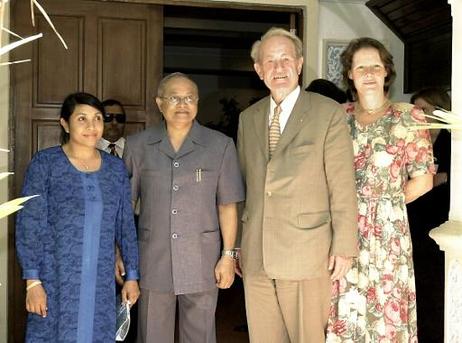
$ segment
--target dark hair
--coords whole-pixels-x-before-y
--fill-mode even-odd
[[[103,107],[109,106],[113,106],[115,105],[119,106],[122,110],[122,112],[125,116],[125,110],[121,102],[118,101],[114,99],[107,99],[102,102]]]
[[[424,100],[429,104],[433,106],[438,107],[450,111],[451,109],[451,101],[450,97],[445,89],[439,88],[425,88],[418,91],[412,95],[411,99],[411,103],[414,104],[417,99],[420,98]]]
[[[100,101],[94,96],[88,93],[79,92],[68,95],[65,99],[61,108],[60,118],[68,122],[77,105],[88,105],[98,110],[104,115],[104,107]],[[69,133],[66,132],[62,126],[61,129],[61,143],[64,144],[69,141]]]
[[[334,83],[328,80],[322,79],[315,79],[306,87],[305,91],[308,91],[320,94],[330,98],[336,101],[341,104],[347,102],[347,94],[342,90]]]
[[[396,73],[392,56],[381,42],[372,38],[366,37],[362,37],[351,41],[345,50],[341,53],[341,62],[343,66],[343,79],[346,86],[351,90],[352,94],[356,95],[357,91],[352,80],[349,77],[349,72],[351,71],[354,54],[359,50],[365,48],[372,48],[378,50],[381,60],[384,65],[387,75],[384,81],[384,89],[385,93],[388,91],[396,76]]]

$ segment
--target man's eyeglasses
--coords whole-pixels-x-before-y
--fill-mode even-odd
[[[126,115],[122,113],[105,113],[104,116],[104,122],[108,123],[113,121],[114,117],[118,124],[119,123],[125,123],[126,121]]]
[[[165,100],[171,105],[177,105],[183,102],[187,105],[197,104],[198,100],[199,100],[198,97],[192,96],[181,97],[177,96],[170,96],[166,97],[160,97]]]

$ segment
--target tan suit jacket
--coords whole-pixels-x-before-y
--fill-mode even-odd
[[[357,205],[353,161],[352,143],[346,123],[346,116],[341,106],[328,98],[312,93],[301,91],[271,160],[268,155],[268,137],[270,97],[266,97],[243,112],[240,117],[238,136],[238,149],[241,167],[246,184],[246,204],[242,215],[241,258],[244,276],[264,270],[270,279],[304,280],[319,277],[328,273],[328,255],[347,256],[357,256]]]

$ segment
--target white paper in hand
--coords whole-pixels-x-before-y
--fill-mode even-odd
[[[118,296],[116,300],[116,337],[116,341],[123,341],[126,337],[128,333],[130,325],[130,304],[127,300],[127,303],[122,303],[120,296]]]

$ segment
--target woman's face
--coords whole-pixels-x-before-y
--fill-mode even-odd
[[[368,93],[384,92],[384,84],[387,73],[383,62],[380,57],[379,51],[374,48],[360,48],[353,56],[351,69],[349,72],[349,77],[354,83],[356,89],[359,95],[364,95]]]
[[[102,136],[104,128],[103,114],[97,109],[88,105],[77,105],[67,122],[62,117],[60,121],[61,124],[70,137],[69,142],[82,146],[89,147],[96,147],[96,145]]]

